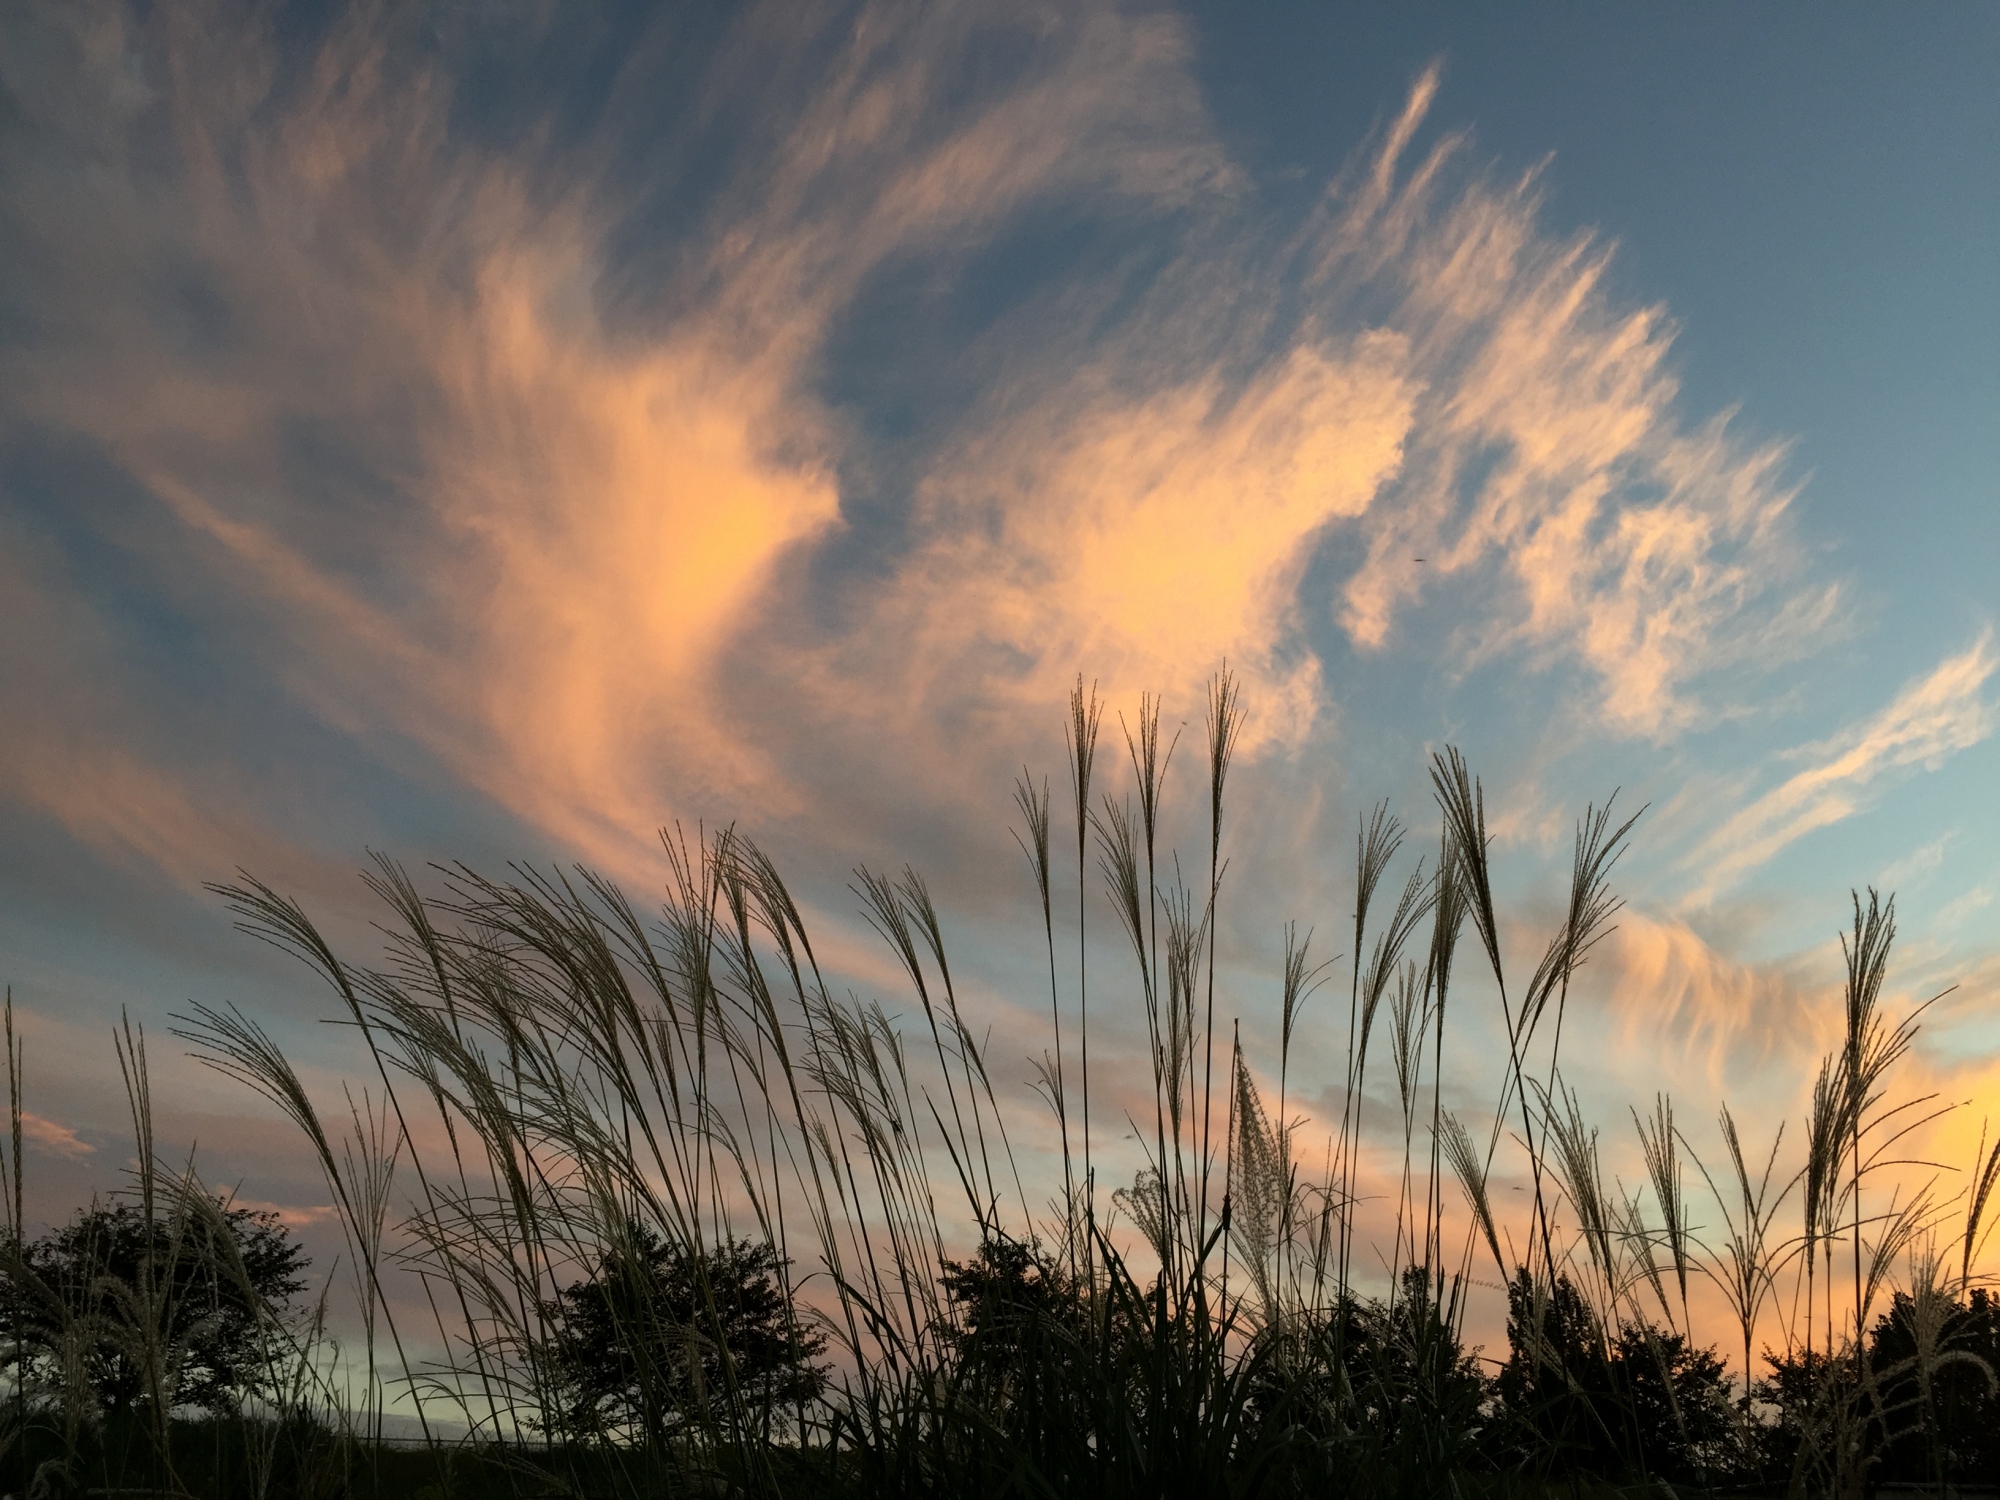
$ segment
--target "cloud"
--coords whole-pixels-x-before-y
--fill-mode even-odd
[[[1951,927],[1992,904],[1995,898],[1993,890],[1984,885],[1978,885],[1955,897],[1939,909],[1936,919],[1937,926],[1942,929]]]
[[[284,1227],[296,1233],[324,1224],[338,1224],[338,1209],[333,1205],[289,1205],[233,1194],[229,1199],[230,1207],[257,1213],[272,1213]]]
[[[1895,860],[1885,867],[1876,883],[1882,889],[1895,890],[1913,881],[1928,877],[1942,865],[1948,847],[1956,836],[1958,830],[1948,830],[1943,835]]]
[[[1466,140],[1452,135],[1420,155],[1413,143],[1438,87],[1432,71],[1295,234],[1277,238],[1215,210],[1231,232],[1179,231],[1179,253],[1120,318],[1075,286],[1026,311],[983,357],[1000,373],[915,482],[914,543],[855,607],[847,633],[797,644],[794,675],[820,703],[919,742],[941,722],[969,726],[950,748],[988,773],[1018,750],[1020,709],[1053,703],[1078,672],[1189,704],[1222,656],[1242,673],[1259,716],[1245,745],[1295,745],[1340,702],[1322,674],[1326,614],[1362,652],[1400,660],[1404,622],[1450,632],[1444,660],[1409,664],[1416,673],[1571,669],[1587,723],[1603,733],[1667,738],[1714,715],[1704,680],[1747,664],[1753,638],[1765,667],[1821,639],[1839,593],[1798,574],[1782,445],[1741,442],[1724,417],[1688,426],[1668,367],[1669,329],[1659,309],[1621,310],[1603,288],[1607,246],[1543,234],[1534,179],[1505,184],[1463,164]]]
[[[1596,720],[1612,733],[1667,737],[1705,717],[1695,684],[1738,657],[1728,627],[1757,619],[1766,652],[1797,653],[1834,608],[1835,590],[1801,581],[1783,551],[1793,487],[1783,477],[1784,447],[1734,440],[1726,415],[1689,427],[1679,413],[1678,387],[1667,366],[1672,330],[1661,308],[1621,309],[1603,289],[1612,250],[1586,234],[1557,240],[1538,230],[1539,196],[1534,173],[1510,186],[1476,177],[1454,200],[1439,201],[1441,179],[1428,163],[1412,177],[1408,208],[1383,212],[1379,235],[1401,253],[1377,257],[1399,268],[1414,359],[1428,398],[1418,409],[1401,486],[1370,515],[1368,560],[1341,589],[1340,622],[1361,647],[1387,646],[1397,617],[1447,580],[1497,565],[1509,585],[1487,617],[1466,622],[1467,665],[1524,647],[1535,660],[1573,659],[1596,681]],[[1364,237],[1343,227],[1341,244]]]
[[[1711,833],[1687,863],[1702,874],[1692,901],[1706,902],[1806,834],[1840,821],[1866,808],[1871,788],[1886,774],[1916,766],[1934,768],[1948,757],[1987,738],[1995,730],[1996,709],[1984,692],[2000,663],[1989,627],[1965,650],[1944,660],[1928,674],[1905,684],[1893,701],[1872,717],[1818,743],[1790,752],[1808,765],[1743,808]]]
[[[230,769],[289,712],[411,779],[470,787],[574,853],[627,870],[650,862],[650,829],[670,815],[792,817],[838,790],[843,828],[867,817],[860,770],[895,745],[894,789],[962,806],[1041,738],[1023,727],[1080,672],[1187,707],[1222,656],[1244,675],[1253,716],[1244,749],[1297,748],[1351,707],[1325,664],[1345,645],[1423,679],[1543,673],[1598,732],[1666,738],[1714,714],[1713,679],[1807,647],[1836,594],[1798,572],[1783,449],[1682,414],[1663,310],[1620,306],[1604,285],[1609,245],[1544,229],[1537,173],[1509,180],[1475,164],[1465,134],[1425,139],[1441,85],[1432,69],[1304,216],[1273,214],[1223,148],[1201,102],[1188,27],[1174,14],[1087,9],[1031,25],[1004,7],[872,8],[804,36],[749,13],[703,66],[694,113],[656,118],[637,105],[666,33],[648,36],[589,128],[562,134],[550,104],[522,103],[519,133],[479,134],[450,28],[419,50],[380,16],[351,16],[308,47],[230,9],[97,7],[32,12],[5,81],[40,131],[8,146],[9,223],[40,332],[0,354],[8,431],[53,430],[90,445],[135,486],[141,519],[77,505],[65,546],[119,551],[210,679],[268,689],[196,715],[146,691],[111,623],[128,600],[82,582],[38,590],[0,665],[15,684],[65,678],[62,710],[28,728],[16,789],[89,843],[147,857],[282,845],[280,797],[239,798]],[[1044,219],[1091,238],[1102,257],[1025,273],[941,367],[904,374],[918,436],[882,436],[837,393],[860,359],[839,342],[885,284],[953,284]],[[703,113],[725,96],[757,102],[756,128],[730,138]],[[870,514],[856,478],[891,468],[900,488]],[[499,21],[484,42],[532,48],[536,34]],[[675,174],[706,149],[722,169],[696,185]]]
[[[585,141],[561,164],[497,155],[455,133],[448,71],[405,61],[391,25],[351,17],[298,69],[266,22],[193,8],[146,17],[101,6],[35,16],[5,82],[44,126],[35,151],[10,161],[15,223],[51,337],[0,361],[10,419],[88,435],[179,524],[146,563],[194,573],[256,621],[227,648],[362,742],[413,741],[462,779],[577,849],[620,858],[690,795],[784,806],[789,791],[768,750],[730,732],[718,662],[726,643],[785,602],[775,568],[795,550],[838,534],[837,439],[810,387],[828,324],[884,261],[991,225],[1036,198],[1085,192],[1171,205],[1230,188],[1187,70],[1186,29],[1173,17],[1094,12],[1024,32],[1035,63],[966,79],[972,53],[1020,21],[979,6],[913,16],[866,10],[799,103],[772,101],[774,125],[645,279],[610,243],[647,210],[605,165],[620,139]],[[775,13],[745,17],[711,84],[756,90]]]
[[[617,775],[626,737],[657,731],[660,698],[689,701],[716,636],[739,617],[776,552],[833,519],[836,506],[806,432],[774,410],[783,374],[696,326],[629,351],[612,347],[587,309],[591,248],[575,202],[536,202],[521,173],[451,144],[438,87],[399,88],[378,35],[338,30],[298,93],[287,96],[266,34],[216,56],[195,16],[162,17],[148,34],[107,10],[79,40],[81,84],[97,84],[103,117],[117,113],[132,74],[180,76],[181,89],[128,101],[174,141],[173,207],[156,206],[151,163],[133,136],[63,141],[98,169],[89,194],[36,175],[23,214],[42,243],[89,242],[137,274],[98,264],[61,278],[59,312],[77,326],[39,386],[9,382],[27,416],[88,431],[183,527],[171,544],[257,616],[263,662],[326,719],[367,736],[392,728],[426,745],[462,776],[554,831],[578,836],[577,803],[630,819],[635,793]],[[166,266],[217,301],[218,350],[194,360],[148,301]],[[304,436],[337,450],[344,477],[302,473],[294,450]],[[683,739],[700,745],[700,719],[688,716]],[[421,204],[419,229],[396,223]]]
[[[1050,702],[1075,672],[1163,690],[1182,707],[1221,656],[1250,677],[1254,715],[1247,747],[1275,737],[1296,741],[1320,706],[1317,663],[1296,649],[1298,585],[1312,539],[1330,519],[1361,513],[1398,462],[1410,404],[1393,337],[1365,337],[1342,349],[1298,349],[1238,389],[1228,389],[1216,372],[1142,397],[1050,402],[997,432],[980,434],[925,479],[920,523],[927,537],[862,632],[824,652],[845,691],[861,690],[908,722],[977,697],[1000,711]]]
[[[22,1135],[39,1148],[49,1153],[71,1159],[76,1159],[93,1154],[96,1148],[79,1137],[72,1128],[24,1110],[21,1116]]]
[[[628,121],[614,111],[562,159],[495,151],[453,129],[454,78],[442,63],[410,62],[381,21],[345,22],[299,68],[275,33],[103,6],[41,27],[71,86],[8,81],[49,126],[40,150],[15,164],[15,219],[59,339],[0,362],[13,416],[89,435],[173,521],[146,560],[234,602],[225,653],[380,755],[414,744],[455,777],[587,856],[626,864],[665,815],[755,802],[776,817],[888,724],[931,780],[988,775],[1022,739],[990,727],[1053,701],[1077,671],[1187,700],[1225,654],[1246,677],[1254,715],[1247,744],[1297,744],[1333,707],[1313,622],[1331,610],[1360,649],[1386,652],[1406,615],[1444,608],[1458,671],[1511,654],[1584,669],[1601,723],[1616,733],[1667,734],[1701,716],[1694,686],[1755,623],[1768,643],[1823,617],[1825,593],[1786,584],[1781,452],[1680,423],[1660,312],[1618,310],[1601,288],[1607,248],[1539,231],[1537,188],[1465,168],[1463,137],[1415,145],[1439,85],[1433,71],[1295,232],[1259,226],[1202,110],[1185,26],[1172,15],[1089,10],[1036,33],[1018,65],[965,85],[967,59],[1007,17],[975,7],[910,17],[869,9],[851,32],[806,39],[825,54],[812,87],[774,108],[701,214],[672,225],[664,256],[615,249],[657,210],[612,168]],[[1045,286],[983,335],[984,380],[915,462],[901,535],[861,545],[850,533],[841,476],[872,450],[818,392],[828,338],[875,276],[908,263],[948,268],[1031,206],[1088,203],[1102,234],[1149,233],[1172,251],[1132,298],[1123,275]],[[757,92],[768,39],[753,16],[709,82]],[[1315,583],[1329,544],[1366,559]],[[864,557],[852,583],[813,559]]]

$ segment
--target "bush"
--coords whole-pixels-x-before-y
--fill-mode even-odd
[[[1388,1492],[1421,1491],[1475,1463],[1493,1388],[1460,1342],[1457,1286],[1444,1296],[1422,1266],[1408,1266],[1398,1280],[1396,1297],[1389,1301],[1351,1296],[1314,1315],[1293,1317],[1261,1330],[1251,1352],[1250,1402],[1267,1434],[1287,1433],[1295,1448],[1315,1448],[1317,1464],[1332,1476],[1366,1468]]]
[[[1090,1316],[1081,1283],[1038,1243],[1018,1241],[1004,1235],[992,1235],[965,1261],[943,1260],[940,1277],[949,1316],[940,1320],[939,1337],[960,1378],[980,1386],[979,1397],[997,1414],[1012,1404],[1018,1384],[1031,1371],[1045,1370],[1051,1358],[1072,1365],[1084,1355]]]
[[[1980,1286],[1961,1298],[1934,1287],[1914,1294],[1900,1290],[1870,1328],[1864,1382],[1857,1391],[1857,1369],[1851,1344],[1830,1360],[1823,1351],[1764,1354],[1771,1376],[1759,1383],[1758,1398],[1776,1411],[1766,1435],[1766,1475],[1781,1479],[1835,1441],[1850,1442],[1872,1481],[1930,1485],[1981,1481],[2000,1471],[2000,1300]]]

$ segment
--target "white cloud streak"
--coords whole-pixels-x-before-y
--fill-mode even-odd
[[[1943,660],[1934,670],[1905,684],[1890,703],[1874,715],[1821,742],[1792,751],[1790,758],[1806,761],[1807,765],[1733,815],[1707,837],[1688,863],[1702,875],[1691,901],[1706,902],[1814,830],[1835,824],[1865,809],[1883,777],[1913,767],[1935,768],[1947,758],[1990,737],[2000,716],[1985,690],[2000,664],[1990,626],[1967,649]]]

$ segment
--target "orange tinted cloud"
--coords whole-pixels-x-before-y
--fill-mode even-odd
[[[1222,655],[1242,671],[1259,716],[1246,743],[1294,743],[1340,696],[1320,681],[1309,628],[1308,567],[1330,539],[1358,540],[1367,554],[1328,601],[1357,646],[1388,651],[1397,621],[1437,604],[1459,625],[1445,669],[1460,672],[1510,653],[1535,666],[1580,666],[1588,718],[1611,733],[1667,737],[1715,712],[1701,694],[1704,677],[1742,662],[1745,638],[1773,657],[1803,650],[1837,596],[1795,575],[1782,447],[1739,442],[1720,420],[1689,427],[1666,365],[1670,331],[1659,309],[1620,310],[1602,288],[1608,249],[1542,233],[1534,188],[1446,170],[1463,143],[1449,137],[1420,160],[1406,160],[1438,81],[1430,73],[1280,259],[1308,247],[1314,311],[1288,330],[1274,312],[1291,287],[1254,243],[1186,258],[1135,325],[1066,343],[1052,313],[1052,342],[1028,353],[919,484],[921,544],[851,636],[806,650],[799,672],[827,702],[860,702],[916,732],[956,705],[1054,701],[1078,671],[1187,705]],[[1350,298],[1388,286],[1394,300],[1365,333],[1337,334]],[[1247,354],[1243,323],[1279,340]]]
[[[587,151],[572,181],[557,184],[450,139],[444,80],[405,70],[385,27],[364,16],[338,26],[303,83],[280,77],[272,38],[188,9],[141,25],[108,7],[51,27],[92,97],[83,111],[24,81],[72,157],[95,163],[90,192],[57,165],[24,183],[23,205],[48,242],[89,247],[70,288],[79,337],[37,372],[35,414],[101,440],[189,531],[220,550],[217,583],[264,613],[271,665],[326,720],[361,735],[408,735],[461,777],[576,849],[622,862],[690,792],[782,808],[788,791],[768,752],[726,727],[729,686],[714,676],[723,647],[787,601],[773,583],[780,560],[838,527],[835,436],[809,389],[824,331],[873,268],[927,240],[990,222],[1038,195],[1089,190],[1172,203],[1230,188],[1187,71],[1186,32],[1174,18],[1086,14],[1041,33],[1043,63],[991,97],[958,109],[938,68],[1006,18],[978,13],[863,17],[777,143],[674,252],[674,271],[623,319],[603,281],[614,202]],[[146,301],[148,267],[197,265],[229,307],[230,343],[220,358],[193,361]],[[292,433],[336,429],[356,445],[377,493],[326,503],[282,472]],[[182,176],[163,205],[125,128],[140,120],[171,135]]]
[[[1244,189],[1202,113],[1185,28],[1171,16],[1082,15],[1038,36],[1032,66],[966,105],[940,80],[992,16],[867,17],[648,287],[607,257],[619,196],[588,147],[560,183],[452,138],[447,84],[404,65],[386,32],[365,17],[337,29],[303,82],[282,80],[268,37],[227,45],[189,13],[135,25],[111,9],[75,31],[96,114],[41,100],[99,169],[93,196],[53,169],[23,190],[50,241],[89,241],[94,266],[74,286],[79,337],[40,373],[38,411],[99,438],[216,557],[204,565],[267,621],[256,650],[324,720],[365,738],[394,733],[572,848],[623,864],[658,820],[691,805],[792,807],[817,744],[897,725],[912,760],[937,775],[938,724],[960,705],[1048,704],[1077,671],[1189,701],[1222,655],[1244,672],[1258,742],[1296,743],[1337,698],[1320,679],[1311,616],[1331,606],[1357,645],[1387,649],[1397,620],[1473,583],[1448,670],[1514,653],[1583,668],[1598,721],[1616,733],[1664,734],[1701,716],[1697,686],[1757,620],[1767,644],[1824,616],[1825,594],[1787,583],[1780,454],[1680,420],[1661,313],[1617,309],[1602,288],[1605,248],[1543,233],[1533,181],[1505,185],[1458,166],[1460,137],[1413,154],[1438,81],[1431,72],[1292,241],[1257,231],[1188,240],[1138,311],[1091,334],[993,333],[994,377],[915,476],[906,545],[830,631],[799,595],[805,559],[843,534],[839,474],[856,441],[813,388],[826,337],[866,279],[902,255],[988,232],[1022,204],[1078,192],[1229,216]],[[221,352],[199,360],[145,298],[146,266],[197,265],[231,310]],[[339,432],[360,449],[362,493],[305,493],[285,446],[298,430]],[[183,178],[163,208],[117,122],[148,119],[171,131]],[[1303,589],[1331,536],[1358,541],[1366,559],[1324,598]],[[780,739],[745,730],[742,694],[791,700]],[[1366,285],[1382,314],[1358,332],[1347,307]],[[1304,265],[1307,312],[1281,319]],[[976,747],[1011,759],[1012,738]]]
[[[1140,401],[1051,402],[1020,423],[980,439],[926,482],[924,520],[934,539],[903,571],[878,625],[881,654],[908,652],[886,698],[908,685],[914,706],[965,695],[968,679],[1000,701],[1046,704],[1076,672],[1156,687],[1184,707],[1221,655],[1247,674],[1254,706],[1247,747],[1275,736],[1293,740],[1311,723],[1322,695],[1314,663],[1296,651],[1298,583],[1311,540],[1329,521],[1362,513],[1397,465],[1411,405],[1395,339],[1369,336],[1341,349],[1299,348],[1244,389],[1225,392],[1216,376],[1155,393]],[[981,524],[980,512],[997,513],[998,524]]]
[[[1622,1050],[1637,1074],[1660,1071],[1670,1058],[1688,1069],[1681,1082],[1711,1096],[1726,1092],[1733,1071],[1783,1075],[1781,1091],[1785,1105],[1809,1086],[1811,1066],[1833,1040],[1841,1011],[1826,986],[1807,986],[1790,966],[1752,964],[1728,955],[1680,919],[1628,908],[1620,913],[1608,956],[1613,975],[1607,982],[1612,1005],[1620,1023]]]
[[[1408,315],[1430,395],[1411,440],[1411,479],[1398,505],[1378,512],[1367,563],[1343,588],[1339,617],[1359,645],[1385,646],[1395,618],[1447,577],[1497,566],[1512,582],[1511,596],[1467,640],[1473,662],[1516,648],[1547,661],[1572,656],[1597,682],[1595,718],[1613,733],[1664,737],[1703,718],[1698,680],[1736,657],[1723,625],[1757,615],[1768,652],[1795,651],[1833,606],[1832,592],[1798,582],[1781,546],[1792,489],[1782,475],[1783,448],[1734,440],[1721,419],[1690,428],[1678,410],[1678,388],[1666,365],[1672,330],[1661,309],[1620,309],[1602,287],[1611,251],[1586,237],[1554,241],[1537,228],[1538,195],[1532,177],[1509,187],[1478,180],[1408,233]],[[1410,192],[1429,197],[1432,179],[1418,172]],[[1426,558],[1423,571],[1398,565],[1407,555]]]

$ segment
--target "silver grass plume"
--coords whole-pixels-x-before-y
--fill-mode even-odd
[[[1655,1108],[1649,1118],[1642,1118],[1632,1109],[1647,1175],[1663,1217],[1663,1230],[1676,1278],[1682,1310],[1686,1310],[1689,1261],[1689,1226],[1671,1097],[1663,1092],[1656,1094]]]
[[[1970,1286],[1972,1267],[1983,1249],[1986,1236],[1991,1233],[1991,1226],[1983,1224],[1996,1187],[2000,1185],[2000,1139],[1995,1140],[1990,1152],[1987,1148],[1987,1126],[1983,1120],[1980,1142],[1975,1152],[1962,1237],[1960,1288]]]
[[[1500,1247],[1490,1202],[1484,1161],[1463,1124],[1456,1115],[1446,1112],[1442,1118],[1441,1143],[1446,1163],[1456,1178],[1493,1257],[1497,1270],[1504,1281],[1510,1271]]]
[[[1235,1069],[1235,1148],[1233,1152],[1231,1238],[1241,1256],[1256,1293],[1261,1323],[1268,1327],[1281,1319],[1277,1261],[1282,1227],[1287,1215],[1291,1185],[1282,1123],[1269,1120],[1248,1067],[1238,1053]]]

